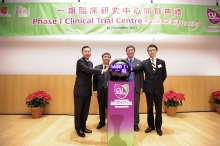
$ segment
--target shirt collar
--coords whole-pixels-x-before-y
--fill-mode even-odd
[[[132,60],[132,63],[134,61],[134,57],[132,58],[128,58],[128,61]]]
[[[109,64],[105,65],[106,64],[103,64],[103,69],[104,67],[105,66],[109,66]]]
[[[156,58],[155,56],[155,58],[151,58],[149,59],[153,59],[155,62]]]
[[[85,59],[88,63],[89,61],[89,60],[83,57],[83,59]]]

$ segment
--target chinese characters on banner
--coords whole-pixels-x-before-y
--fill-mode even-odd
[[[0,36],[27,35],[55,35],[100,34],[173,34],[196,35],[220,35],[220,9],[216,6],[183,5],[177,4],[109,4],[82,3],[4,3],[0,3]]]

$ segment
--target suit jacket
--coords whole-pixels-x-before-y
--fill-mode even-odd
[[[134,67],[132,71],[136,72],[137,71],[144,71],[145,75],[145,78],[143,86],[143,91],[146,93],[153,93],[154,90],[156,94],[163,94],[164,92],[163,82],[164,82],[167,76],[166,69],[165,61],[164,61],[160,59],[156,59],[156,70],[154,74],[154,72],[151,63],[150,59],[148,59],[143,61],[142,61],[141,65],[137,66]]]
[[[87,97],[92,96],[92,74],[101,74],[102,70],[100,69],[94,69],[93,67],[93,63],[89,61],[89,63],[82,57],[77,61],[76,68],[76,78],[74,88],[74,95],[83,97]]]
[[[101,95],[101,91],[104,78],[103,74],[94,74],[93,77],[93,91],[97,91],[98,92],[98,96]],[[103,64],[101,64],[96,66],[95,65],[95,69],[103,69]],[[106,80],[110,80],[110,76],[109,72],[105,72],[108,74],[108,79]]]
[[[135,87],[135,91],[140,94],[140,88],[143,88],[143,71],[139,71],[141,72],[135,72],[135,83],[134,81]],[[134,58],[134,62],[135,66],[139,66],[141,64],[141,60],[140,60],[136,58]],[[129,62],[128,58],[125,59]]]

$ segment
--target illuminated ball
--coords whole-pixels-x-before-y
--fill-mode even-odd
[[[128,64],[127,60],[123,59],[117,59],[113,61],[110,64],[109,71],[111,76],[111,80],[127,80],[130,75],[131,71],[131,67],[129,63]]]

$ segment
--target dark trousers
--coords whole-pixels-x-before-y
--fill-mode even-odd
[[[75,124],[75,129],[78,130],[82,130],[82,128],[86,128],[86,123],[88,116],[90,106],[91,96],[87,97],[83,97],[74,95],[74,114],[75,120],[74,118]]]
[[[100,123],[101,124],[105,124],[105,115],[106,117],[105,112],[105,108],[107,108],[107,101],[108,97],[107,99],[108,95],[108,88],[104,88],[104,86],[101,91],[100,96],[98,96],[99,111]]]
[[[156,93],[151,94],[145,93],[146,95],[148,109],[147,110],[148,115],[147,118],[148,126],[154,128],[156,125],[156,128],[161,128],[162,124],[162,94],[154,94]],[[153,103],[154,101],[156,112],[156,114],[155,123],[154,120],[153,107]]]
[[[134,125],[138,125],[140,120],[139,115],[139,108],[140,98],[140,94],[135,91],[135,88],[134,90]]]

